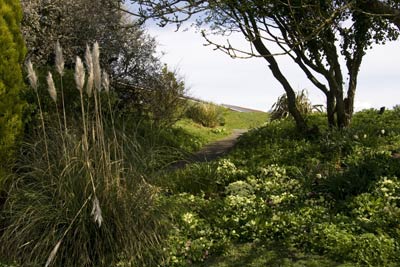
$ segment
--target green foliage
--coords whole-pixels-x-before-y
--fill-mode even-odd
[[[203,262],[212,254],[221,253],[228,242],[224,235],[224,230],[216,227],[214,219],[218,216],[216,212],[218,211],[218,203],[204,199],[204,195],[198,196],[183,193],[175,195],[171,198],[166,198],[165,201],[170,202],[169,206],[175,206],[172,216],[172,220],[177,226],[170,231],[167,241],[168,246],[166,247],[167,254],[162,266],[187,266],[195,262]],[[207,217],[203,215],[208,214]]]
[[[182,98],[186,89],[183,80],[177,76],[177,73],[169,70],[165,64],[162,69],[160,77],[157,83],[154,84],[149,96],[144,101],[148,103],[147,112],[149,112],[150,118],[158,124],[163,125],[170,125],[174,123],[181,118],[182,118],[187,104],[187,101]]]
[[[225,123],[224,121],[223,112],[223,108],[222,108],[210,103],[192,103],[188,108],[186,112],[186,116],[191,119],[195,122],[200,124],[206,127],[215,127],[219,125],[223,125]]]
[[[184,81],[179,76],[176,71],[170,71],[165,64],[160,70],[155,71],[150,80],[145,84],[136,85],[129,81],[125,81],[126,84],[120,83],[116,84],[115,90],[117,95],[117,105],[120,115],[127,116],[136,116],[137,119],[147,119],[160,126],[169,127],[184,116],[187,100],[183,97],[186,90]]]
[[[182,262],[197,262],[197,266],[338,266],[398,266],[400,236],[398,215],[400,217],[399,184],[400,169],[397,155],[400,144],[398,122],[398,109],[379,115],[373,109],[356,114],[351,128],[339,131],[322,127],[319,135],[311,138],[298,133],[292,121],[287,119],[271,122],[242,136],[235,150],[227,157],[214,162],[192,165],[164,177],[164,186],[169,188],[173,196],[167,197],[181,208],[181,216],[188,213],[192,219],[194,232],[186,231],[187,225],[180,221],[175,221],[175,231],[185,234],[180,243],[172,242],[169,251],[175,251],[168,256]],[[187,240],[195,240],[200,232],[207,233],[202,240],[209,253],[206,258],[200,256],[205,251],[197,250],[196,254],[177,253],[177,246],[183,250]],[[255,256],[249,251],[240,256],[239,248],[248,246],[266,248],[263,254]],[[324,123],[323,114],[313,115],[309,120],[318,126]],[[181,201],[176,201],[177,192],[197,205],[188,204],[183,207]],[[289,255],[280,254],[273,248],[278,248]],[[222,252],[231,256],[220,256]],[[239,257],[233,262],[231,257]],[[180,236],[174,232],[171,236]]]
[[[1,0],[0,3],[0,90],[0,156],[1,160],[0,166],[0,183],[2,183],[5,174],[4,171],[5,166],[13,162],[16,143],[22,130],[23,122],[22,114],[24,103],[20,98],[20,92],[24,86],[22,78],[21,67],[22,62],[25,56],[25,49],[24,44],[20,30],[20,24],[22,15],[19,1],[13,0]]]
[[[289,248],[281,246],[278,244],[273,244],[266,246],[261,243],[246,243],[244,244],[237,244],[230,246],[228,251],[222,257],[215,257],[205,263],[201,263],[194,265],[197,267],[243,267],[241,266],[252,267],[279,266],[286,267],[330,267],[334,266],[343,267],[352,267],[355,265],[340,265],[336,262],[330,260],[320,256],[307,253],[307,254],[294,251]]]
[[[216,168],[215,164],[211,163],[196,163],[192,164],[185,168],[177,171],[171,174],[167,174],[165,178],[161,178],[160,183],[165,187],[169,188],[173,192],[177,193],[182,192],[187,192],[195,195],[202,194],[203,192],[207,193],[217,191],[218,183],[216,179]]]
[[[232,133],[223,126],[213,128],[205,127],[196,123],[192,120],[187,118],[182,118],[173,125],[173,129],[186,133],[186,135],[190,137],[188,141],[191,141],[188,143],[189,147],[189,151],[194,151],[199,149],[206,144],[223,138]]]

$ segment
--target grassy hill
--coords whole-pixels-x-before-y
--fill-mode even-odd
[[[257,127],[262,125],[267,122],[269,116],[268,113],[262,112],[240,112],[234,111],[224,107],[219,106],[218,109],[222,116],[223,120],[223,125],[219,125],[215,127],[206,127],[200,124],[195,122],[191,119],[186,117],[178,121],[173,127],[176,129],[182,130],[187,134],[192,137],[195,144],[197,144],[195,147],[199,148],[205,144],[225,137],[230,135],[233,129],[249,129]]]

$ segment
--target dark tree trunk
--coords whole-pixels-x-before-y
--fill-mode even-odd
[[[305,132],[308,128],[306,123],[303,117],[299,111],[296,105],[296,96],[294,91],[286,79],[281,72],[277,64],[272,64],[270,63],[269,67],[271,70],[275,78],[280,82],[284,89],[286,93],[288,101],[288,108],[290,113],[293,117],[296,123],[297,128],[301,131]]]
[[[347,97],[345,100],[345,108],[347,123],[347,125],[349,125],[351,121],[354,111],[354,102],[356,89],[357,83],[356,79],[354,79],[350,78],[350,82],[348,91],[347,96]]]
[[[260,55],[262,55],[265,60],[269,63],[269,67],[272,72],[274,76],[280,83],[283,87],[286,93],[288,101],[288,106],[290,114],[292,115],[295,121],[297,127],[301,132],[306,132],[308,128],[305,120],[298,109],[296,105],[296,97],[295,93],[293,89],[285,77],[282,73],[275,59],[259,38],[255,38],[253,41],[254,46]]]
[[[330,91],[326,94],[327,100],[327,111],[328,123],[331,128],[336,126],[335,113],[335,98],[331,91]]]
[[[345,105],[344,103],[343,92],[342,90],[338,90],[338,92],[336,96],[336,113],[337,125],[339,128],[343,128],[347,126],[346,119]]]

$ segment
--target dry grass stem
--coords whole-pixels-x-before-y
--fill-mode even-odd
[[[31,87],[34,89],[39,108],[39,112],[42,126],[43,138],[45,146],[46,158],[48,170],[51,172],[50,161],[48,149],[47,135],[44,121],[44,117],[40,99],[38,91],[38,79],[36,73],[33,68],[32,62],[29,59],[26,65],[28,74],[28,78],[30,82]]]
[[[64,74],[64,65],[65,65],[62,48],[58,40],[57,41],[55,47],[55,61],[56,69],[60,76],[60,85],[61,97],[61,101],[63,113],[64,128],[65,132],[68,132],[66,114],[65,109],[64,92],[63,87],[63,83],[62,79]]]

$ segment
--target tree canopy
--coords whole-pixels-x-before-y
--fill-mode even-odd
[[[36,0],[30,1],[22,0],[24,14],[22,27],[28,50],[28,58],[37,64],[44,65],[54,63],[54,45],[58,40],[62,46],[67,65],[73,66],[76,55],[83,55],[87,44],[92,44],[97,41],[101,47],[102,55],[102,64],[115,79],[128,79],[142,82],[152,73],[162,68],[155,54],[156,41],[147,35],[142,27],[119,10],[111,1],[105,0],[96,1],[82,0],[56,0],[50,1]]]
[[[157,41],[146,33],[146,29],[133,18],[120,10],[118,6],[119,1],[101,0],[97,1],[87,0],[22,0],[23,12],[22,28],[28,49],[27,58],[37,65],[42,66],[54,65],[54,46],[57,41],[61,44],[67,68],[73,68],[76,55],[83,56],[86,46],[98,42],[101,49],[101,66],[111,75],[111,83],[117,94],[116,108],[130,112],[135,111],[138,115],[152,113],[152,117],[160,121],[160,114],[154,115],[161,107],[166,108],[162,103],[155,103],[154,99],[159,99],[167,94],[171,97],[179,98],[183,93],[182,86],[175,85],[171,87],[171,83],[165,80],[167,76],[177,74],[170,71],[166,72],[156,52]],[[170,114],[166,111],[164,118],[169,118]],[[169,111],[173,110],[172,105]]]
[[[136,4],[138,8],[136,14],[145,19],[154,18],[158,20],[160,27],[172,22],[180,26],[184,21],[195,20],[198,26],[208,30],[208,32],[227,35],[233,32],[240,32],[250,44],[247,50],[240,49],[228,42],[224,44],[214,42],[205,31],[203,35],[209,43],[233,57],[261,57],[266,60],[274,76],[280,83],[286,92],[290,111],[300,129],[306,129],[307,126],[295,103],[295,91],[276,60],[276,56],[280,54],[286,54],[296,63],[313,85],[325,94],[329,126],[346,127],[350,122],[354,107],[354,101],[357,85],[357,80],[363,57],[373,43],[383,44],[388,41],[397,39],[399,27],[399,4],[395,1],[362,0],[358,1],[337,0],[333,1],[253,0],[219,0],[205,1],[165,0],[161,1],[145,0],[137,0]]]

